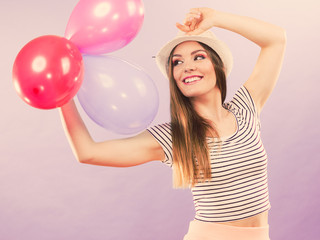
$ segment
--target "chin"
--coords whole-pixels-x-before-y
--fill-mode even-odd
[[[184,96],[188,98],[195,98],[203,96],[205,93],[194,92],[190,93],[191,92],[187,93],[183,93]]]

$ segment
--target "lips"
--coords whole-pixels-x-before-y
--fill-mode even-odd
[[[185,78],[184,77],[183,82],[186,84],[190,84],[195,83],[199,81],[204,77],[200,76],[189,76]]]

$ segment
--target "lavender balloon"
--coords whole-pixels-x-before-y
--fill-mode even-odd
[[[125,61],[118,58],[107,56],[83,56],[85,73],[83,83],[77,95],[81,105],[90,118],[99,125],[113,132],[121,134],[131,134],[139,132],[145,129],[153,120],[158,110],[159,99],[157,89],[153,81],[144,71],[133,65]]]

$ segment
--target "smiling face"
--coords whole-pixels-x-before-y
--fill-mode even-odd
[[[198,42],[192,41],[188,41],[180,44],[176,47],[173,53],[171,61],[172,67],[172,73],[178,87],[184,96],[189,97],[196,97],[211,92],[215,89],[217,89],[216,84],[216,76],[214,66],[209,56],[209,54]]]

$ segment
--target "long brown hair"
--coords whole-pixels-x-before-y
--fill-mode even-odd
[[[208,145],[207,144],[207,136],[212,135],[219,136],[215,128],[213,123],[199,115],[194,108],[189,98],[184,96],[179,89],[173,76],[173,70],[172,57],[175,47],[171,53],[168,60],[168,69],[170,85],[170,105],[171,119],[173,150],[173,187],[182,188],[193,186],[197,183],[211,180],[211,170]],[[222,103],[224,103],[226,95],[226,78],[223,63],[218,55],[213,49],[206,45],[199,42],[199,43],[206,51],[214,66],[216,77],[216,84],[220,91]]]

